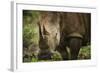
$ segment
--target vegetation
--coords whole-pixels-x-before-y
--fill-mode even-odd
[[[39,30],[37,22],[38,18],[39,20],[39,15],[40,15],[38,11],[36,11],[24,10],[23,13],[23,52],[28,52],[29,51],[24,49],[26,48],[27,49],[31,49],[29,48],[33,45],[31,44],[38,45],[39,45]],[[78,57],[79,60],[82,59],[80,60],[85,59],[90,59],[91,57],[91,49],[90,45],[89,45],[82,47],[80,50]],[[57,52],[56,51],[53,55],[51,60],[49,60],[50,61],[58,61],[62,60],[62,59],[61,55]],[[28,61],[27,60],[27,59],[23,59],[24,61],[23,62],[34,62],[44,61],[48,61],[48,60],[38,60],[36,56],[35,58],[33,54],[31,54],[32,59],[28,58],[28,60]],[[32,53],[31,51],[30,53]],[[24,57],[24,53],[23,54]]]
[[[78,59],[91,59],[91,49],[90,45],[86,46],[85,46],[81,48],[79,54]]]

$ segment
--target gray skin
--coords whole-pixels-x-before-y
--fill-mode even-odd
[[[91,28],[90,23],[91,25],[90,20],[90,14],[88,13],[73,13],[69,12],[67,13],[61,13],[61,17],[60,30],[60,38],[61,36],[60,41],[60,43],[58,47],[57,48],[61,54],[63,58],[63,60],[68,60],[69,58],[68,51],[66,49],[66,45],[70,50],[70,59],[72,60],[76,60],[78,56],[80,48],[84,45],[86,45],[87,42],[90,42],[90,38],[91,40],[90,35],[91,35],[90,32],[90,26]]]
[[[60,26],[59,28],[60,19],[59,14],[56,12],[41,12],[41,16],[40,17],[38,25],[39,24],[40,33],[39,31],[40,35],[40,42],[39,40],[40,53],[38,57],[38,58],[43,60],[46,59],[51,59],[51,54],[52,56],[55,52],[56,45],[57,46],[58,46],[60,39]]]
[[[44,59],[51,59],[51,56],[55,51],[56,50],[60,53],[63,59],[63,60],[67,60],[72,59],[70,60],[75,60],[77,59],[80,48],[84,45],[86,45],[87,42],[90,42],[90,34],[91,36],[90,31],[90,14],[88,13],[73,13],[69,12],[65,13],[49,12],[41,12],[42,17],[41,15],[38,25],[39,23],[40,37],[39,46],[41,50],[40,51],[40,55],[39,53],[38,58],[43,60]],[[70,51],[70,59],[69,56],[68,51],[66,47],[68,47]]]

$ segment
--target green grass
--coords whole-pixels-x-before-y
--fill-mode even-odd
[[[89,46],[85,46],[81,48],[78,56],[78,59],[91,59],[91,49],[90,44]]]
[[[78,56],[78,60],[84,60],[91,59],[91,49],[90,44],[89,46],[85,46],[81,48]],[[61,61],[62,59],[61,55],[57,52],[55,52],[54,55],[53,55],[51,60],[38,60],[37,58],[33,58],[29,61],[32,62],[41,62],[54,61]]]

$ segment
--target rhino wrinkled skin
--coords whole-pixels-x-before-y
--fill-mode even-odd
[[[90,34],[91,36],[90,32],[91,28],[90,30],[91,15],[88,13],[81,13],[65,12],[49,12],[49,11],[47,12],[43,11],[45,12],[41,12],[41,17],[40,15],[38,26],[39,24],[39,29],[40,37],[39,46],[41,50],[39,56],[37,56],[41,59],[48,59],[52,58],[50,57],[55,51],[56,50],[60,53],[64,61],[65,60],[69,60],[68,55],[66,47],[70,48],[70,50],[71,58],[69,59],[76,60],[81,46],[85,44],[85,46],[87,42],[90,42]]]

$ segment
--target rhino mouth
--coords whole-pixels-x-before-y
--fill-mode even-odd
[[[41,60],[50,60],[52,55],[54,54],[51,53],[42,53],[38,55],[38,59]]]

